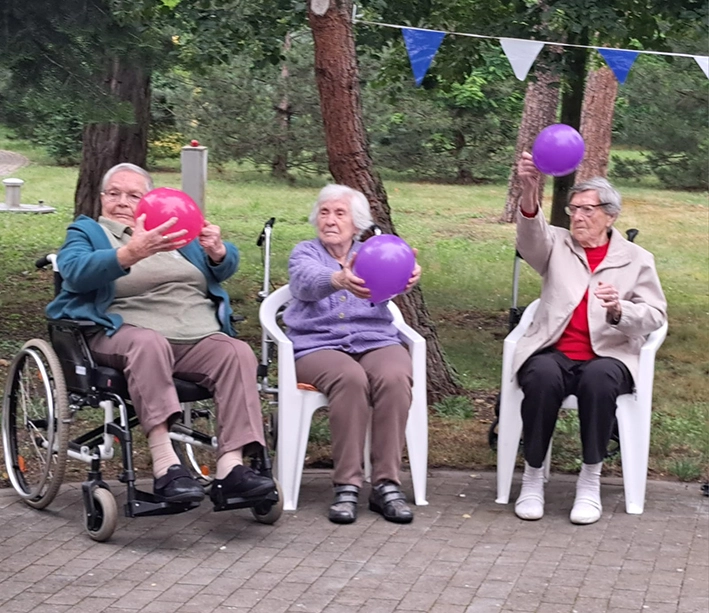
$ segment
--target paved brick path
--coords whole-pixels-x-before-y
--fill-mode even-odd
[[[0,612],[204,613],[223,612],[378,613],[421,611],[440,613],[527,612],[552,613],[706,613],[709,609],[709,499],[701,495],[698,485],[650,481],[645,515],[631,517],[624,512],[621,480],[604,478],[602,520],[593,526],[573,526],[567,521],[573,495],[574,477],[554,474],[547,488],[547,516],[537,523],[517,521],[511,507],[494,504],[495,475],[433,470],[429,482],[429,506],[416,509],[415,523],[402,527],[384,521],[360,504],[360,519],[352,526],[335,526],[324,517],[331,493],[327,472],[306,471],[298,513],[286,513],[273,527],[255,523],[248,511],[213,513],[206,501],[199,509],[182,515],[134,519],[121,518],[110,543],[93,543],[83,531],[81,495],[77,485],[65,486],[47,511],[36,511],[19,502],[12,490],[0,490]]]
[[[0,150],[0,178],[11,174],[16,170],[30,163],[26,157],[10,151]]]

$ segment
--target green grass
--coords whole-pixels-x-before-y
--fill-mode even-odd
[[[511,298],[515,227],[498,221],[504,206],[506,185],[468,187],[386,181],[394,225],[401,236],[417,249],[424,272],[421,283],[427,305],[449,358],[466,389],[494,394],[499,387],[501,350]],[[709,477],[709,357],[709,209],[706,193],[672,192],[633,185],[619,185],[625,201],[617,226],[622,231],[633,226],[641,231],[636,242],[654,253],[669,305],[670,332],[657,357],[651,468],[657,473],[684,478],[694,475]],[[235,310],[248,317],[240,332],[258,348],[259,331],[256,295],[262,284],[262,260],[256,240],[265,221],[272,216],[277,220],[273,231],[272,280],[275,287],[287,282],[287,258],[295,243],[315,235],[306,217],[324,179],[308,178],[291,187],[235,165],[227,165],[220,171],[210,169],[206,206],[208,219],[221,225],[224,236],[238,245],[242,256],[240,272],[225,284],[235,303]],[[78,169],[50,166],[43,154],[24,142],[10,139],[7,132],[0,129],[0,149],[18,150],[34,162],[12,174],[25,180],[22,202],[33,203],[41,199],[58,210],[52,215],[0,214],[0,308],[3,314],[0,338],[0,359],[10,360],[21,339],[42,330],[41,311],[27,307],[32,301],[43,304],[51,295],[50,276],[33,271],[33,259],[60,246],[71,218]],[[554,441],[560,459],[556,467],[573,468],[576,432],[571,428],[561,427]],[[536,274],[522,263],[519,290],[519,304],[528,304],[538,295],[540,284]],[[180,178],[175,164],[154,174],[156,185],[180,187]],[[462,403],[452,398],[434,411],[461,413]],[[484,414],[478,411],[467,422],[478,422],[478,431],[485,431]],[[492,456],[481,449],[479,462],[488,462]],[[544,206],[548,211],[551,190],[549,185]]]

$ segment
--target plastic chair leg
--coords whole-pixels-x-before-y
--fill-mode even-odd
[[[279,431],[277,455],[277,461],[278,477],[284,497],[284,510],[295,511],[297,506],[312,416],[314,410],[307,403],[307,399],[302,398],[292,398],[289,406],[279,406],[278,425]]]
[[[522,397],[521,389],[511,389],[502,395],[499,419],[497,449],[497,495],[496,502],[503,505],[508,503],[522,428],[522,421],[520,409]]]
[[[633,395],[623,395],[618,398],[616,415],[618,419],[626,512],[630,514],[642,514],[644,510],[648,465],[651,418],[649,409],[644,411],[634,399]]]
[[[416,506],[423,506],[428,505],[426,498],[427,476],[428,437],[427,430],[427,414],[421,415],[421,411],[416,409],[416,407],[412,407],[412,412],[407,423],[406,434],[407,449],[411,471],[415,502]]]

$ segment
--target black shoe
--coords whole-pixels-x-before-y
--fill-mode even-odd
[[[413,514],[406,502],[405,496],[401,491],[399,485],[389,481],[384,481],[373,487],[372,488],[369,500],[369,509],[382,515],[387,520],[396,523],[410,523],[413,519]]]
[[[181,503],[200,502],[205,496],[204,490],[197,480],[193,478],[186,468],[179,464],[176,464],[169,467],[166,474],[154,480],[154,484],[153,491],[155,496],[163,501]]]
[[[260,498],[271,492],[276,491],[276,486],[273,479],[263,476],[255,472],[252,468],[241,465],[236,465],[224,479],[215,479],[212,483],[210,491],[210,498],[215,505],[221,504],[229,498]]]
[[[357,517],[357,507],[359,487],[348,484],[338,485],[334,486],[335,497],[329,509],[328,519],[333,523],[342,524],[349,524],[354,522]]]

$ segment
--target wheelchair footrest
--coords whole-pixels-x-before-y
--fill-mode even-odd
[[[274,490],[263,496],[246,498],[237,496],[224,498],[224,499],[214,502],[214,512],[229,510],[265,506],[271,506],[275,504],[279,501],[278,492]]]
[[[163,501],[158,499],[151,493],[135,490],[135,498],[131,501],[125,503],[124,508],[126,517],[152,516],[176,514],[182,513],[199,507],[200,502],[184,502],[180,503]]]

